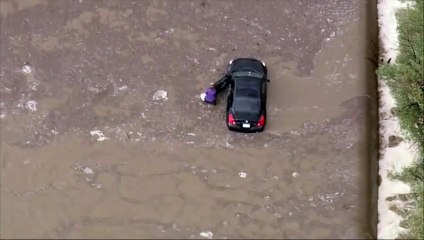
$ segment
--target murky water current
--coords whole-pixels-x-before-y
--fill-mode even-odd
[[[364,35],[363,4],[357,1],[336,0],[304,1],[86,1],[35,1],[31,0],[11,1],[1,1],[1,89],[1,237],[112,238],[329,238],[359,238],[371,236],[367,210],[367,147],[366,130],[368,98],[366,88],[363,42]],[[246,56],[260,58],[267,63],[271,80],[268,91],[268,127],[262,134],[240,134],[227,131],[224,122],[224,96],[215,108],[201,103],[198,96],[205,86],[221,77],[230,58]]]

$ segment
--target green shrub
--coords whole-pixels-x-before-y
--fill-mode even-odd
[[[381,64],[377,72],[380,77],[386,80],[389,87],[396,101],[397,106],[394,113],[399,117],[401,126],[405,133],[408,139],[415,143],[418,150],[418,157],[417,161],[414,165],[404,169],[402,173],[394,176],[396,178],[407,182],[411,185],[416,201],[416,211],[408,216],[403,224],[411,231],[401,238],[416,239],[424,239],[424,133],[424,73],[423,69],[424,59],[424,0],[415,0],[415,6],[407,9],[400,10],[397,14],[399,38],[399,54],[394,64]]]

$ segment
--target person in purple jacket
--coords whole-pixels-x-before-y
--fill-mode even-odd
[[[216,100],[217,92],[215,88],[214,84],[211,84],[207,90],[205,91],[206,92],[201,94],[201,99],[205,102],[214,105],[216,105]]]
[[[226,88],[228,84],[229,76],[226,75],[217,82],[215,83],[211,83],[210,85],[205,92],[200,95],[201,100],[207,103],[214,105],[216,105],[216,101],[217,95],[218,93]]]

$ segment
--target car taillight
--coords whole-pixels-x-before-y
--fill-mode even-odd
[[[263,115],[261,115],[259,120],[257,124],[257,126],[261,127],[265,125],[265,116]]]
[[[230,113],[228,116],[228,124],[231,125],[236,125],[235,119],[234,118],[232,114]]]

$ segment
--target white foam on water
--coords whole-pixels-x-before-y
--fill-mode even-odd
[[[29,74],[33,71],[32,67],[26,64],[22,67],[21,71],[25,74]]]
[[[240,178],[246,178],[247,177],[247,173],[243,172],[239,172],[238,174]]]
[[[88,89],[90,92],[99,93],[101,90],[99,87],[95,86],[89,86]]]
[[[98,183],[94,183],[92,184],[91,184],[94,188],[99,189],[102,187],[102,184]]]
[[[123,90],[127,90],[128,89],[127,85],[122,85],[124,86],[118,87],[118,90],[123,91]]]
[[[164,100],[168,100],[167,95],[167,91],[163,90],[159,90],[155,92],[152,98],[155,101]]]
[[[94,174],[94,172],[91,168],[85,167],[83,170],[84,174],[90,175]]]
[[[32,100],[28,101],[25,104],[25,108],[26,108],[32,112],[35,112],[37,109],[37,105],[38,103],[36,101]]]
[[[391,109],[397,105],[389,88],[383,79],[379,79],[380,107],[379,105],[380,123],[380,131],[381,141],[379,165],[379,173],[381,180],[378,191],[379,198],[378,201],[378,230],[377,235],[378,239],[393,239],[398,238],[400,234],[409,231],[399,225],[405,219],[390,209],[394,205],[399,208],[402,208],[402,203],[387,200],[387,198],[401,194],[410,193],[411,189],[409,185],[401,181],[391,179],[389,173],[399,173],[404,168],[411,165],[416,158],[416,151],[411,143],[405,140],[395,147],[389,147],[389,137],[393,135],[405,138],[402,134],[398,118],[392,115]],[[394,63],[398,54],[398,49],[399,45],[398,38],[396,13],[399,9],[411,6],[411,2],[403,2],[399,0],[378,0],[378,12],[379,34],[382,47],[381,57],[386,61],[391,58]]]
[[[199,234],[200,236],[205,238],[212,239],[213,237],[213,233],[210,231],[204,231]]]
[[[104,135],[100,130],[94,130],[89,133],[93,136],[97,135],[95,136],[97,136],[97,141],[102,141],[109,140],[109,138]]]

